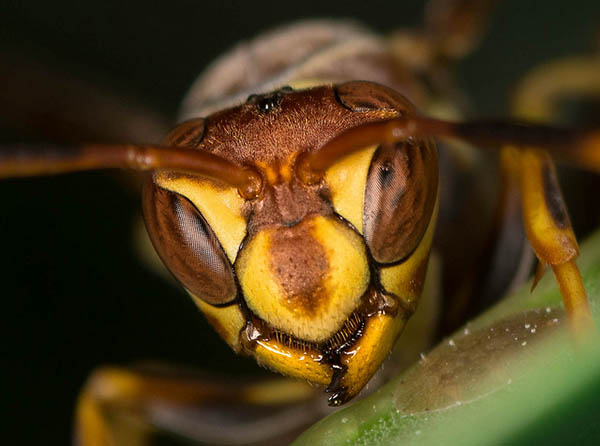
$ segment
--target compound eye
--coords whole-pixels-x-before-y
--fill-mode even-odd
[[[437,194],[438,181],[436,153],[435,146],[429,140],[396,144],[386,144],[379,147],[373,158],[367,179],[363,221],[365,240],[375,260],[380,263],[391,263],[399,261],[410,255],[420,242],[427,228],[433,212]]]
[[[407,113],[414,113],[415,107],[404,96],[390,88],[372,82],[364,81],[351,81],[335,87],[336,98],[341,105],[350,110],[356,112],[383,111],[394,112],[397,116],[401,116]]]
[[[178,125],[170,131],[165,139],[165,144],[181,147],[195,148],[199,146],[204,137],[206,128],[206,120],[203,118],[193,118]]]
[[[179,194],[160,188],[151,179],[145,184],[143,202],[145,222],[152,242],[160,257],[172,273],[192,295],[212,305],[225,305],[236,299],[237,291],[233,271],[225,253],[213,231],[205,219],[192,203]]]
[[[377,149],[371,160],[366,180],[362,218],[363,235],[374,259],[380,263],[392,263],[402,260],[414,250],[421,240],[428,226],[435,204],[438,180],[436,150],[432,142],[411,140],[398,144],[384,144]],[[371,82],[361,81],[354,81],[336,86],[336,96],[341,105],[354,112],[379,112],[397,116],[410,115],[415,113],[415,107],[402,95],[391,89]]]

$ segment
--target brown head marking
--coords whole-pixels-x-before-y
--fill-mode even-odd
[[[311,233],[311,225],[299,224],[288,228],[281,228],[273,234],[270,252],[271,267],[274,272],[286,295],[286,299],[282,300],[282,304],[290,307],[291,311],[299,311],[306,314],[314,314],[323,308],[323,302],[328,299],[327,291],[323,282],[329,271],[329,263],[326,252]]]

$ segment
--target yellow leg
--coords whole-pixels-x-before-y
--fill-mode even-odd
[[[520,81],[515,93],[513,111],[519,118],[541,121],[550,121],[554,119],[559,111],[560,100],[566,97],[588,97],[600,95],[600,56],[582,56],[560,59],[538,67],[530,72]]]
[[[84,392],[79,398],[77,403],[76,422],[75,439],[74,444],[84,446],[103,446],[114,445],[115,443],[102,411],[102,404],[88,392]]]
[[[538,67],[526,75],[519,83],[515,91],[512,103],[512,111],[516,118],[547,123],[555,120],[560,108],[561,100],[570,97],[598,97],[600,93],[600,56],[579,56],[563,58]],[[557,151],[556,155],[583,169],[600,173],[600,131],[593,131],[583,136],[577,147],[566,148],[562,151]]]
[[[217,440],[233,443],[253,439],[249,443],[284,437],[288,433],[311,423],[322,414],[311,405],[317,390],[304,383],[279,378],[254,382],[219,381],[177,372],[173,370],[148,372],[131,369],[106,367],[95,371],[86,384],[78,400],[75,424],[75,444],[79,446],[112,446],[124,444],[131,446],[141,446],[149,444],[152,434],[156,431],[168,432],[202,441],[212,442]],[[240,417],[227,419],[228,410],[237,411],[245,410],[250,414],[240,422]],[[273,426],[266,429],[264,417],[274,410],[278,418]],[[202,417],[208,413],[212,415],[209,423]],[[256,426],[263,426],[258,432]],[[195,414],[190,420],[189,413]]]
[[[512,151],[513,155],[519,158],[523,210],[526,232],[541,263],[550,264],[560,288],[572,333],[578,342],[583,342],[591,337],[594,326],[587,297],[579,270],[575,262],[578,255],[578,247],[559,188],[553,163],[548,154],[539,150],[529,149],[520,152]],[[519,118],[536,121],[547,122],[554,120],[558,113],[560,100],[570,96],[591,96],[600,94],[600,58],[596,56],[586,56],[560,59],[533,70],[517,86],[513,100],[513,112]],[[580,165],[598,170],[596,166],[600,166],[600,134],[591,134],[579,152],[573,152],[573,157],[580,157]],[[536,277],[541,274],[539,269]]]
[[[143,403],[142,398],[145,388],[153,386],[125,369],[102,368],[95,371],[88,380],[78,400],[75,418],[75,445],[80,446],[112,446],[123,443],[125,435],[129,444],[142,445],[146,442],[146,430],[132,428],[128,434],[116,433],[115,418],[122,414],[135,412]]]
[[[564,303],[569,319],[569,323],[575,335],[580,342],[585,342],[588,336],[594,327],[587,296],[584,288],[581,275],[575,261],[572,260],[563,264],[553,266],[553,270],[559,284]]]
[[[513,156],[518,157],[520,168],[519,172],[525,230],[540,262],[551,265],[559,285],[568,317],[570,329],[577,341],[582,343],[591,336],[594,326],[587,297],[578,268],[575,262],[578,255],[578,247],[557,180],[553,162],[547,153],[539,150],[528,149],[520,152],[513,151]]]

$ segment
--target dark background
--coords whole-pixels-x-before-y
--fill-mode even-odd
[[[109,173],[86,173],[48,179],[9,181],[0,183],[0,295],[2,299],[2,356],[3,434],[9,438],[12,430],[22,444],[64,444],[69,441],[72,412],[77,393],[89,372],[99,364],[116,364],[151,358],[201,367],[228,369],[232,374],[255,368],[251,361],[236,358],[218,339],[184,294],[143,267],[134,254],[131,239],[133,224],[140,211],[139,198]],[[168,2],[114,1],[57,2],[4,0],[0,9],[0,47],[18,51],[26,57],[63,65],[76,77],[89,78],[128,92],[173,117],[180,99],[201,69],[241,38],[249,37],[271,26],[307,17],[354,17],[382,32],[421,23],[423,1],[369,2],[364,1],[283,3],[268,4],[246,1],[210,2],[174,0]],[[505,113],[507,94],[520,75],[533,66],[556,57],[585,52],[599,46],[600,4],[597,0],[511,1],[501,2],[482,47],[456,68],[460,85],[471,96],[473,116],[496,116]],[[30,134],[18,135],[0,123],[1,141],[35,138]]]

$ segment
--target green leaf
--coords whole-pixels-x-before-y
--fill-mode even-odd
[[[528,284],[442,342],[423,359],[370,396],[319,421],[296,440],[295,445],[418,445],[570,444],[587,445],[600,444],[600,351],[598,339],[591,339],[588,348],[575,351],[568,333],[560,293],[550,272],[540,282],[534,292],[530,293]],[[597,325],[600,321],[600,230],[583,244],[579,264]]]

